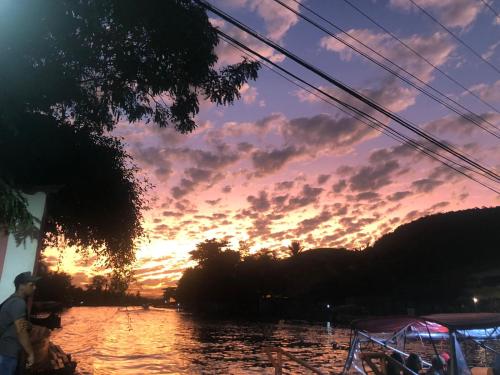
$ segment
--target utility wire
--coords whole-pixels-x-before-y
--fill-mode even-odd
[[[456,108],[452,106],[442,99],[438,97],[416,84],[406,77],[375,59],[368,54],[362,51],[317,23],[308,17],[295,10],[286,4],[281,0],[273,0],[277,3],[281,5],[315,27],[321,30],[356,52],[385,70],[399,78],[404,82],[415,88],[429,97],[457,114],[461,117],[482,129],[500,140],[500,135],[482,125],[481,122],[487,123],[496,130],[500,131],[495,125],[478,115],[438,90],[401,66],[387,58],[360,40],[325,18],[310,8],[302,4],[296,0],[292,0],[316,16],[329,24],[381,58],[404,72],[416,80],[421,84],[429,88],[438,94],[447,99],[473,116],[472,118],[467,114],[462,113]],[[479,119],[479,122],[475,119]]]
[[[459,168],[468,169],[476,173],[477,172],[446,157],[423,145],[395,130],[365,112],[354,107],[349,104],[338,99],[321,89],[313,85],[270,60],[244,44],[236,40],[220,30],[217,31],[221,37],[234,47],[239,49],[249,57],[249,52],[268,64],[263,64],[273,72],[293,84],[303,89],[327,103],[334,106],[351,117],[355,118],[361,122],[403,144],[412,147],[434,159],[467,178],[500,195],[500,191],[486,184],[467,174]],[[322,94],[332,100],[332,102],[326,99],[312,90],[314,90]],[[311,88],[309,89],[296,82],[298,81]],[[293,77],[296,81],[292,80],[288,76]],[[442,159],[451,162],[449,164]]]
[[[377,120],[374,117],[370,122],[367,114],[360,110],[355,110],[349,111],[350,106],[346,103],[334,98],[330,94],[319,88],[308,83],[287,70],[272,63],[276,68],[275,68],[267,62],[269,60],[248,47],[248,48],[261,59],[261,63],[274,73],[291,83],[326,103],[335,107],[352,118],[354,118],[372,128],[396,141],[413,146],[413,140],[407,137]],[[257,61],[247,52],[236,44],[234,43],[242,44],[223,32],[219,30],[219,33],[224,40],[235,48],[239,50],[246,55],[250,57],[253,61]],[[296,78],[295,81],[279,71],[277,68],[285,72],[289,75]],[[439,155],[431,150],[435,154],[430,156],[441,162],[443,162],[434,155]],[[422,146],[418,145],[416,150],[421,151]],[[325,95],[323,96],[312,90],[315,90]],[[301,84],[296,80],[304,82],[304,85]],[[327,100],[324,96],[331,98],[331,100]],[[460,164],[453,162],[453,164],[461,166]],[[342,103],[340,106],[337,102]]]
[[[347,4],[382,30],[396,40],[402,45],[429,65],[438,71],[456,85],[481,102],[486,106],[496,112],[500,114],[499,110],[490,103],[486,101],[479,96],[439,67],[432,63],[431,61],[421,54],[407,43],[389,30],[364,11],[354,4],[349,0],[342,0]]]
[[[396,135],[397,134],[392,133],[381,127],[376,126],[375,123],[371,123],[364,118],[350,112],[340,105],[333,101],[328,100],[310,88],[295,81],[283,73],[282,73],[267,62],[267,58],[265,58],[253,50],[246,46],[243,48],[247,48],[250,50],[261,59],[259,62],[261,63],[272,72],[289,82],[326,103],[335,107],[346,114],[373,128],[396,141],[404,143],[403,138]],[[243,53],[253,61],[258,61],[248,52],[237,44],[242,44],[222,31],[218,30],[219,35],[229,44]],[[283,68],[282,70],[287,72],[285,73],[291,76],[295,76],[287,70]],[[314,87],[314,90],[318,90],[320,92],[324,92],[321,89]],[[312,87],[314,86],[310,85],[308,86]]]
[[[251,28],[243,24],[229,15],[204,0],[193,0],[238,28],[243,31],[249,34],[286,56],[300,65],[344,91],[365,104],[395,121],[407,129],[413,132],[451,154],[477,169],[494,178],[496,182],[500,181],[500,176],[493,171],[468,158],[450,146],[436,139],[409,122],[383,107],[342,82],[334,78],[300,58],[281,46],[261,35]]]
[[[415,2],[414,0],[408,0],[416,7],[444,29],[446,31],[455,39],[464,46],[477,57],[489,66],[498,73],[500,74],[500,69],[484,58],[470,46],[459,37],[452,31],[426,10]]]
[[[500,17],[500,15],[498,11],[494,8],[485,0],[480,0],[496,17]]]

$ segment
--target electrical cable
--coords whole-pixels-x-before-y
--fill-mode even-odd
[[[313,14],[341,32],[345,34],[375,54],[404,72],[424,86],[429,88],[454,104],[467,112],[474,117],[469,117],[469,115],[463,113],[446,102],[442,99],[427,91],[399,73],[347,42],[339,36],[332,33],[306,16],[295,10],[284,3],[280,0],[273,0],[312,25],[326,33],[340,42],[363,56],[385,70],[399,78],[406,83],[415,88],[429,97],[457,114],[466,120],[477,126],[500,140],[500,136],[487,128],[482,126],[481,122],[477,122],[475,118],[477,118],[481,121],[487,123],[497,131],[500,131],[500,129],[493,124],[435,88],[401,66],[387,58],[360,40],[322,16],[310,8],[302,4],[296,0],[292,0]]]
[[[194,1],[238,28],[247,33],[281,53],[305,68],[338,87],[363,103],[367,105],[425,139],[473,167],[478,169],[493,178],[496,182],[500,181],[500,176],[493,171],[468,158],[455,150],[450,146],[434,138],[414,125],[378,104],[337,79],[334,78],[300,58],[276,43],[261,35],[251,28],[243,24],[229,15],[204,0],[194,0]]]
[[[435,65],[428,59],[417,51],[407,43],[389,30],[361,9],[355,5],[349,0],[342,0],[347,4],[356,11],[382,30],[389,35],[414,54],[424,61],[443,75],[456,85],[462,89],[495,112],[500,113],[500,111],[490,103],[486,101],[457,80],[451,76],[439,67]]]
[[[304,80],[278,65],[249,47],[231,37],[220,30],[217,30],[220,36],[233,46],[241,50],[246,54],[251,53],[267,63],[266,67],[283,78],[295,85],[305,90],[325,102],[334,106],[343,112],[395,140],[408,145],[424,153],[448,167],[490,190],[500,195],[500,191],[487,185],[457,168],[458,166],[467,170],[467,167],[455,162],[444,156],[422,145],[410,138],[400,133],[384,124],[377,119],[354,107],[334,97],[328,93]],[[278,71],[281,71],[306,85],[328,97],[335,102],[357,114],[354,115],[338,105],[329,101],[312,91],[302,86]],[[439,158],[441,158],[449,161],[453,164],[449,164]],[[358,115],[364,117],[359,119]],[[366,118],[370,122],[365,122]]]
[[[498,73],[500,74],[500,69],[487,60],[482,57],[482,56],[453,32],[425,9],[419,5],[413,0],[407,0],[410,2],[422,12],[426,15],[432,20],[439,25],[446,31],[456,40],[468,49],[468,50]]]
[[[498,11],[494,8],[485,0],[480,0],[496,17],[500,17],[500,15]]]

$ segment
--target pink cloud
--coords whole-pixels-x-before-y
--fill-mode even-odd
[[[268,37],[276,41],[280,41],[285,36],[289,29],[295,25],[298,21],[298,17],[287,9],[276,2],[265,0],[230,0],[225,2],[225,5],[236,7],[246,7],[260,16],[264,20]],[[299,5],[294,1],[284,1],[289,6],[295,10],[299,10]]]
[[[242,97],[243,102],[247,104],[251,104],[255,103],[256,100],[258,95],[258,91],[256,88],[245,83],[240,89],[240,93]]]
[[[479,95],[482,99],[489,102],[493,102],[500,103],[500,80],[498,80],[492,84],[488,84],[482,83],[473,86],[469,89]]]
[[[423,129],[424,129],[432,134],[444,135],[442,134],[452,134],[464,137],[470,136],[472,133],[482,131],[479,127],[475,125],[465,118],[456,116],[449,115],[444,117],[431,121],[423,125]],[[482,88],[479,84],[474,90],[485,99],[490,99],[490,95],[494,96],[497,95],[492,88],[486,85]],[[500,123],[500,114],[488,113],[480,115],[483,119],[493,124],[497,124]],[[484,123],[482,127],[491,128],[488,124]],[[500,81],[498,81],[498,90],[500,90]],[[498,94],[499,100],[500,98],[500,94]]]
[[[431,10],[437,12],[439,19],[449,27],[465,28],[471,25],[477,18],[483,6],[480,1],[460,0],[417,0],[416,3],[421,7],[428,11]],[[390,0],[391,7],[407,10],[417,10],[408,0]]]
[[[350,29],[347,32],[363,43],[389,60],[397,63],[425,82],[430,82],[434,68],[423,60],[418,58],[410,51],[389,35],[384,33],[378,33],[368,29]],[[436,32],[429,36],[415,35],[401,39],[409,46],[436,66],[442,66],[446,62],[456,47],[445,32]],[[326,36],[320,39],[320,46],[330,51],[338,53],[343,60],[349,61],[355,56],[370,64],[373,64],[359,55],[359,54],[330,36]],[[379,61],[387,65],[387,61],[365,47],[355,40],[350,38],[344,34],[337,34],[344,40],[366,54]],[[393,66],[389,64],[392,69],[398,69]]]

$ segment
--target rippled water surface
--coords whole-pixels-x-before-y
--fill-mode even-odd
[[[267,345],[279,345],[327,373],[340,371],[347,353],[343,350],[332,350],[333,342],[347,345],[349,340],[349,331],[331,328],[326,325],[296,324],[273,324],[246,322],[204,321],[174,310],[145,310],[125,311],[112,307],[80,307],[70,309],[62,315],[63,330],[54,331],[51,339],[76,359],[81,373],[101,375],[108,374],[271,374],[275,373],[262,349]],[[285,374],[302,374],[309,373],[291,363],[287,363]]]

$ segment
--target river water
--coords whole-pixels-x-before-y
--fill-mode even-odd
[[[262,349],[267,345],[274,345],[282,347],[326,373],[339,372],[342,368],[347,352],[343,350],[335,350],[331,347],[334,342],[346,346],[349,341],[349,330],[336,329],[326,324],[289,323],[275,324],[250,322],[208,321],[197,319],[188,314],[173,310],[159,309],[125,311],[115,307],[77,307],[66,311],[62,316],[63,329],[52,332],[52,341],[58,344],[78,362],[78,368],[81,373],[98,375],[115,374],[125,375],[132,374],[275,374],[273,369]],[[290,362],[286,362],[284,374],[306,374],[309,372]]]

